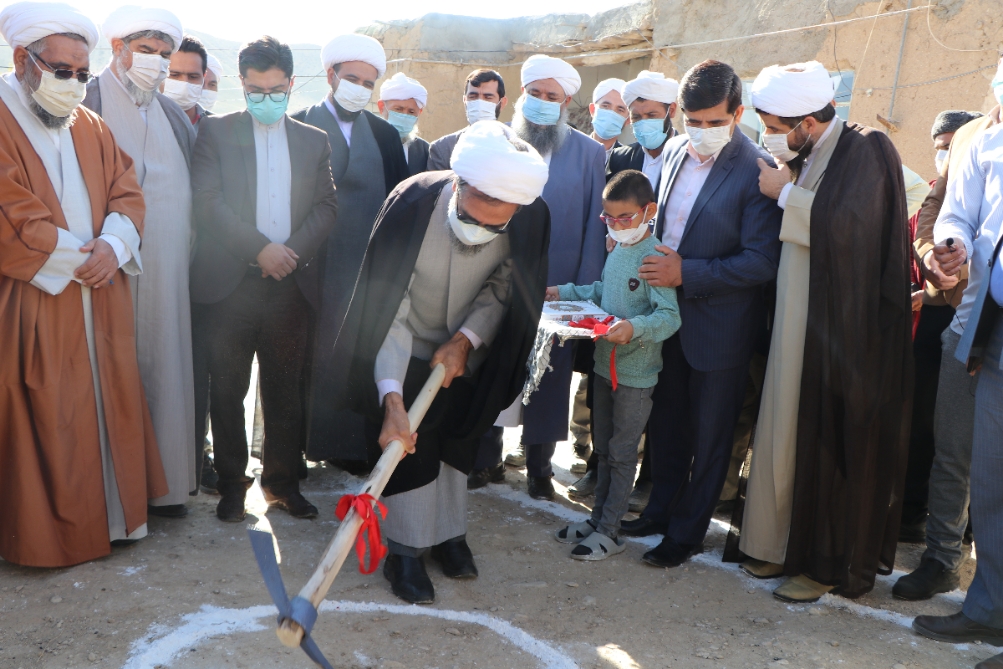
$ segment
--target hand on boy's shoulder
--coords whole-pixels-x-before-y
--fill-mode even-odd
[[[660,287],[676,287],[682,284],[681,267],[681,258],[677,252],[662,244],[657,244],[654,249],[661,255],[650,255],[645,257],[639,271],[640,278],[646,280],[651,286]]]

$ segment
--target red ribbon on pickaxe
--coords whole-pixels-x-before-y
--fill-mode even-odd
[[[382,542],[379,521],[381,516],[384,520],[387,512],[386,506],[367,493],[358,495],[347,494],[341,497],[336,508],[335,515],[340,520],[344,520],[349,510],[354,509],[363,522],[362,526],[356,539],[356,551],[359,561],[359,569],[362,574],[372,574],[376,569],[380,560],[387,554],[388,550]],[[369,549],[369,566],[365,566],[365,555],[367,538]],[[378,514],[373,505],[379,510]]]
[[[568,326],[592,330],[593,340],[599,337],[607,334],[610,328],[609,324],[614,320],[614,316],[610,315],[601,321],[593,317],[589,317],[576,321],[570,321]],[[613,391],[616,391],[618,384],[615,358],[616,344],[611,351],[610,364],[610,374]]]

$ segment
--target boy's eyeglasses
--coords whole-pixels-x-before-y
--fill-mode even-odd
[[[246,93],[247,99],[253,103],[260,103],[264,101],[267,96],[272,102],[280,103],[284,101],[289,94],[288,92],[262,93],[251,93]]]
[[[628,225],[639,215],[644,212],[645,206],[637,212],[629,217],[615,217],[605,214],[601,214],[600,218],[607,226],[611,227],[615,225]]]
[[[76,71],[63,68],[55,68],[40,57],[28,51],[29,55],[36,64],[40,63],[46,67],[53,75],[56,79],[63,80],[68,80],[75,77],[81,84],[87,84],[93,76],[88,70]]]

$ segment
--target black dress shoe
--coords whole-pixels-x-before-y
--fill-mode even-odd
[[[390,583],[394,594],[405,601],[412,604],[430,604],[434,602],[434,590],[433,585],[426,571],[423,559],[391,554],[385,559],[383,571],[384,576]]]
[[[269,507],[283,510],[289,513],[293,518],[312,519],[317,517],[319,512],[317,508],[306,500],[300,492],[293,492],[284,496],[274,496],[266,491],[264,496]]]
[[[430,552],[432,558],[441,564],[444,575],[451,578],[462,579],[477,578],[478,572],[472,553],[464,538],[458,541],[448,541],[433,547]]]
[[[554,500],[555,491],[552,482],[551,477],[537,477],[527,476],[528,492],[531,498],[542,500]]]
[[[950,616],[930,616],[924,615],[916,617],[913,622],[913,629],[920,634],[931,639],[953,643],[960,643],[978,641],[996,646],[1003,646],[1003,630],[986,626],[976,622],[967,617],[962,611]]]
[[[665,534],[667,524],[655,521],[643,515],[634,520],[622,520],[620,533],[624,535],[637,537],[648,536],[656,534]]]
[[[158,506],[148,505],[148,515],[169,518],[182,518],[188,516],[188,508],[183,504],[168,505]]]
[[[200,490],[204,493],[209,494],[218,495],[219,491],[217,487],[219,478],[218,474],[214,469],[211,460],[207,460],[205,463],[204,461],[200,483]]]
[[[472,490],[482,488],[491,483],[499,483],[505,481],[505,466],[503,462],[488,468],[471,471],[467,479],[467,489]]]
[[[918,544],[925,543],[926,539],[926,519],[913,523],[901,523],[898,541],[900,543],[909,543]]]
[[[216,512],[217,517],[222,521],[227,522],[242,522],[246,516],[245,505],[245,496],[243,492],[230,492],[222,495],[217,505]]]
[[[676,567],[682,564],[690,557],[703,551],[703,544],[697,544],[690,545],[684,544],[679,544],[666,536],[659,545],[642,556],[644,562],[653,566],[664,568],[669,567]]]
[[[938,560],[924,556],[919,567],[911,573],[900,577],[893,587],[892,592],[894,597],[905,600],[914,601],[930,599],[934,595],[938,593],[949,592],[957,588],[960,582],[959,573],[951,571]]]

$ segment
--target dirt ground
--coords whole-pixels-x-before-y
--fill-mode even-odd
[[[324,603],[313,635],[331,663],[339,668],[501,668],[518,667],[650,669],[677,668],[817,668],[942,669],[971,666],[998,651],[991,646],[942,644],[917,637],[909,627],[913,615],[954,613],[964,597],[960,591],[917,604],[891,599],[893,577],[881,578],[874,592],[854,602],[831,596],[812,606],[787,606],[770,595],[778,581],[757,581],[720,562],[724,519],[714,520],[704,554],[677,569],[655,569],[639,561],[652,539],[631,541],[626,552],[595,564],[568,559],[569,548],[550,536],[565,520],[582,518],[586,508],[567,499],[565,487],[571,483],[572,448],[562,443],[556,459],[559,501],[538,503],[526,496],[524,472],[509,469],[506,482],[469,495],[469,538],[481,575],[474,581],[445,579],[434,562],[428,568],[436,589],[436,604],[426,607],[407,606],[394,597],[381,573],[361,576],[351,555]],[[150,518],[150,537],[94,562],[62,570],[27,569],[0,562],[0,669],[115,667],[130,669],[290,668],[313,666],[301,651],[284,648],[274,634],[274,610],[258,572],[243,525],[221,523],[213,515],[217,497],[201,495],[191,501],[187,519]],[[317,521],[298,521],[279,511],[267,512],[257,484],[250,493],[247,524],[272,529],[278,538],[286,587],[293,594],[303,585],[337,526],[333,511],[340,495],[357,490],[362,481],[323,464],[312,467],[303,491],[322,511]],[[910,570],[919,562],[919,546],[900,545],[897,569]],[[516,445],[519,431],[506,430],[506,449]],[[974,562],[968,561],[965,583],[970,581]]]

